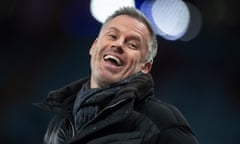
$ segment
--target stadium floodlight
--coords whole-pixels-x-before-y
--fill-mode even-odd
[[[181,0],[158,0],[154,2],[152,6],[152,17],[154,21],[155,24],[157,25],[158,29],[157,31],[160,35],[169,40],[175,40],[179,38],[184,35],[188,27],[190,19],[190,15],[189,10],[186,4]]]
[[[130,6],[135,7],[135,1],[133,0],[91,0],[90,6],[90,10],[92,15],[98,22],[103,23],[106,19],[109,16],[115,11],[120,8],[126,6]]]
[[[153,26],[156,33],[163,38],[169,40],[176,40],[183,36],[187,30],[189,24],[190,18],[190,13],[188,8],[186,4],[181,0],[145,0],[142,4],[140,8],[143,13],[148,17]]]

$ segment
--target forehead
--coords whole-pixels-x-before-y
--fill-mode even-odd
[[[148,40],[150,36],[150,33],[147,27],[144,23],[137,19],[129,16],[127,15],[119,15],[112,19],[107,22],[102,29],[102,31],[113,29],[118,30],[119,32],[135,34],[136,35],[138,35],[143,38]]]

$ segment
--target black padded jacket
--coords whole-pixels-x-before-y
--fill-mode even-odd
[[[119,91],[115,93],[114,98],[106,104],[106,106],[97,114],[98,115],[82,127],[80,132],[76,133],[76,132],[73,120],[72,109],[76,94],[85,82],[89,80],[89,78],[84,78],[68,85],[58,90],[52,91],[44,102],[37,105],[44,109],[54,112],[55,115],[50,122],[44,138],[44,144],[199,144],[190,126],[180,111],[174,106],[164,102],[154,97],[153,82],[151,75],[149,74],[138,73],[131,81],[123,86]]]

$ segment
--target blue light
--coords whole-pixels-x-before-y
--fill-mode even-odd
[[[186,4],[181,0],[145,0],[142,4],[140,8],[140,9],[149,19],[154,29],[157,34],[165,39],[170,40],[176,40],[182,37],[186,32],[187,31],[190,19],[190,13],[188,8]]]
[[[197,35],[200,30],[201,24],[200,14],[196,12],[197,8],[181,0],[124,0],[91,0],[90,6],[90,10],[92,15],[98,22],[103,23],[106,19],[109,16],[116,10],[121,7],[128,6],[132,6],[137,8],[141,10],[149,20],[152,25],[154,30],[156,34],[167,40],[176,40],[181,39],[179,40],[187,41],[193,39]],[[197,26],[193,27],[193,22],[197,22]]]

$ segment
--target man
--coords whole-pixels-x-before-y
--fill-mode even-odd
[[[101,29],[98,36],[92,45],[89,51],[91,58],[91,75],[68,85],[58,90],[50,92],[48,97],[40,106],[48,110],[56,113],[49,125],[44,138],[44,143],[49,144],[63,144],[67,143],[78,144],[145,144],[196,144],[198,143],[189,125],[182,114],[173,106],[163,102],[154,97],[153,82],[151,75],[149,73],[151,69],[153,60],[157,52],[157,44],[156,37],[149,22],[140,11],[130,7],[126,7],[117,11],[105,21]]]

